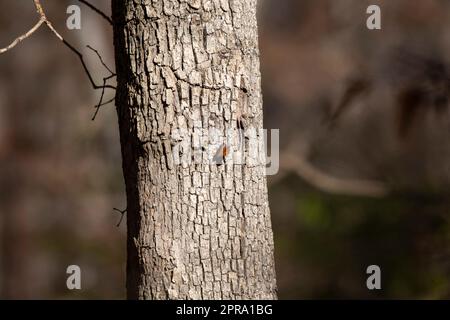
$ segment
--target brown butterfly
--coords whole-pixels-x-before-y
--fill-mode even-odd
[[[215,163],[218,165],[224,164],[226,160],[226,158],[230,153],[230,148],[228,145],[224,144],[222,144],[216,152],[215,156],[213,158],[214,163]]]

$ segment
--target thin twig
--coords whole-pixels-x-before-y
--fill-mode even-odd
[[[119,212],[121,215],[120,219],[117,225],[115,226],[119,227],[122,221],[124,216],[127,211],[127,209],[122,210],[115,208],[113,208],[113,210]]]
[[[97,8],[93,5],[87,1],[85,0],[77,0],[87,6],[95,12],[101,16],[106,20],[107,20],[110,25],[113,25],[113,23],[112,19],[99,9]]]
[[[101,107],[108,104],[113,103],[111,102],[115,101],[115,96],[110,99],[107,101],[103,102],[104,95],[104,91],[103,89],[98,103],[95,107],[95,111],[93,117],[90,119],[93,121],[95,120],[98,113]]]
[[[99,106],[100,107],[101,107],[108,104],[113,102],[113,100],[114,102],[116,98],[115,96],[110,99],[106,101],[101,103]]]
[[[99,111],[101,103],[102,103],[104,95],[105,90],[103,86],[103,89],[102,89],[100,98],[98,104],[97,104],[95,112],[91,120],[94,121]],[[106,83],[105,79],[103,82],[104,86]]]
[[[2,54],[13,48],[22,41],[29,37],[30,36],[37,30],[38,30],[41,25],[45,22],[45,20],[41,18],[29,31],[22,35],[16,38],[11,44],[4,48],[0,49],[0,54]]]
[[[93,51],[94,52],[95,52],[103,66],[112,74],[110,75],[115,75],[115,73],[107,66],[105,62],[104,62],[102,57],[98,51],[98,50],[95,49],[89,45],[87,45],[87,48]]]
[[[44,24],[45,24],[56,37],[73,52],[78,56],[80,60],[84,70],[90,80],[91,84],[94,89],[103,89],[101,90],[110,89],[115,90],[116,87],[108,85],[104,82],[104,86],[100,86],[96,84],[85,63],[83,55],[73,46],[64,39],[56,30],[48,19],[39,0],[33,0],[36,8],[37,13],[39,14],[40,18],[37,24],[26,33],[22,35],[17,38],[8,46],[6,48],[0,49],[0,54],[4,53],[12,48],[22,41],[30,36]]]
[[[44,23],[53,31],[60,37],[50,24],[44,12],[41,3],[40,5],[40,0],[33,0],[37,12],[40,18],[39,20],[29,31],[15,39],[11,44],[4,48],[0,50],[0,54],[4,53],[16,46],[16,45],[30,36],[40,28]]]
[[[94,121],[101,107],[110,103],[114,101],[115,97],[105,102],[103,102],[107,81],[116,76],[116,74],[107,66],[98,50],[97,50],[92,47],[88,45],[87,44],[87,48],[93,51],[97,56],[104,68],[110,72],[109,76],[103,78],[103,84],[101,93],[100,98],[96,106],[95,107],[95,111],[93,116],[91,120]]]
[[[103,85],[97,85],[94,80],[86,64],[82,53],[79,51],[72,45],[63,38],[61,34],[59,34],[47,17],[39,0],[33,0],[37,12],[40,17],[39,21],[26,33],[16,38],[11,44],[4,48],[0,49],[0,54],[4,53],[15,47],[19,43],[29,37],[44,24],[48,27],[51,32],[67,47],[74,53],[77,55],[92,86],[96,90],[101,88],[101,94],[99,102],[95,107],[95,111],[92,120],[95,120],[101,106],[108,104],[115,100],[115,97],[103,103],[103,100],[106,89],[110,89],[115,90],[117,87],[107,84],[107,81],[116,76],[116,75],[105,63],[99,52],[95,49],[88,45],[87,48],[95,52],[103,66],[110,72],[109,76],[103,78]],[[98,9],[86,1],[78,0],[98,13],[106,19],[112,24],[111,19]]]
[[[111,89],[115,90],[116,88],[115,86],[107,85],[97,85],[94,80],[90,73],[88,68],[84,60],[84,55],[80,52],[69,43],[66,40],[62,39],[63,43],[72,51],[78,56],[84,70],[88,77],[90,82],[94,89]]]

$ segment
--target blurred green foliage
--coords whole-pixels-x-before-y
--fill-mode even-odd
[[[295,211],[280,213],[277,207],[273,207],[275,240],[279,281],[281,285],[280,298],[426,298],[448,298],[450,293],[447,280],[449,275],[448,263],[445,257],[448,252],[449,222],[446,216],[449,205],[448,199],[433,195],[416,195],[400,194],[378,199],[342,196],[325,194],[300,183],[297,178],[291,177],[271,189],[271,203],[278,203],[281,193],[285,198],[287,191],[296,204]],[[366,267],[372,264],[380,265],[382,272],[382,291],[369,291],[366,287]]]

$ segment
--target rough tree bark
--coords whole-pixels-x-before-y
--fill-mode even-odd
[[[178,164],[173,161],[172,153],[179,140],[173,132],[185,130],[191,134],[195,128],[214,128],[222,130],[236,128],[240,115],[245,118],[246,127],[263,128],[256,13],[257,0],[112,0],[114,38],[118,84],[116,102],[119,122],[127,197],[128,258],[127,263],[127,296],[132,299],[276,299],[276,286],[273,251],[273,243],[264,164],[200,164],[187,161]],[[247,148],[252,139],[245,137]]]

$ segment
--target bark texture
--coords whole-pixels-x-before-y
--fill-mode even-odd
[[[115,44],[118,82],[116,102],[119,121],[127,199],[128,256],[127,267],[127,295],[132,299],[276,299],[276,286],[273,251],[273,242],[264,165],[249,160],[244,164],[209,164],[192,162],[191,156],[184,148],[177,151],[182,163],[175,163],[172,154],[180,140],[190,138],[196,128],[226,130],[236,128],[240,116],[244,117],[246,127],[263,128],[256,13],[256,0],[113,0],[114,40]],[[250,148],[254,138],[245,136],[245,148]]]

